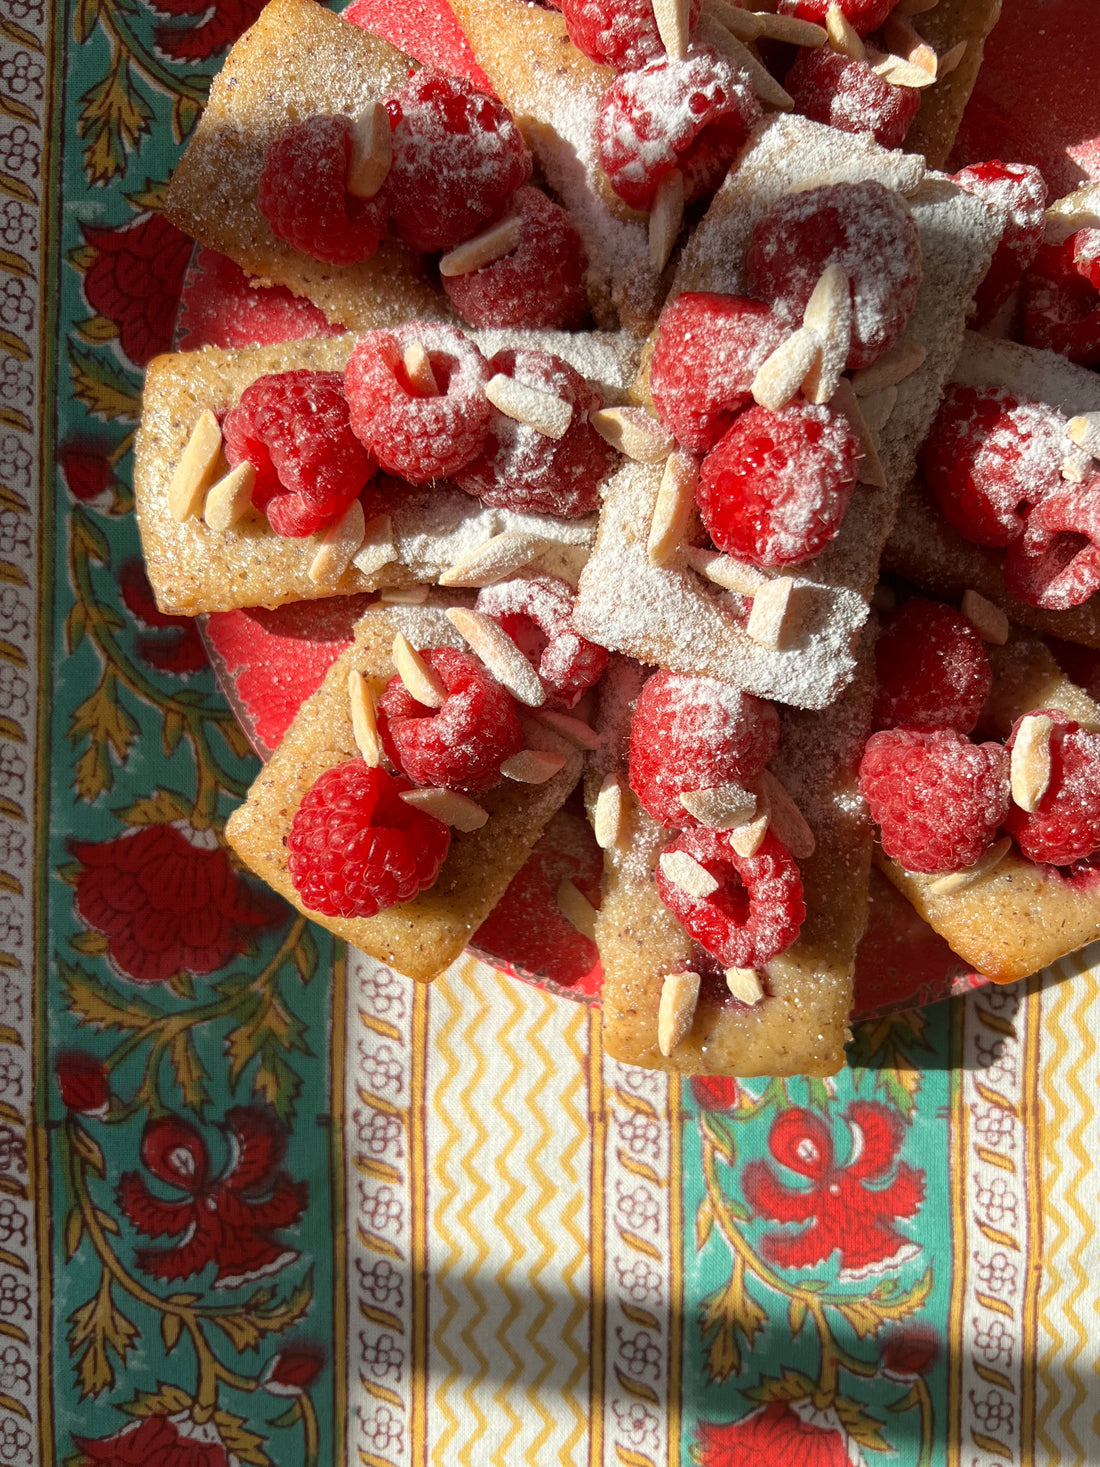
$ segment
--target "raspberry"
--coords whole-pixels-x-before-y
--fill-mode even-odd
[[[1028,514],[1023,534],[1007,549],[1004,568],[1006,583],[1011,593],[1028,604],[1048,610],[1065,610],[1085,603],[1100,587],[1100,474],[1092,474],[1079,484],[1063,482]]]
[[[964,734],[973,730],[992,685],[992,671],[982,638],[970,622],[958,612],[945,605],[914,596],[893,611],[885,614],[876,649],[877,686],[872,720],[877,729],[905,726],[927,729],[948,728]]]
[[[363,334],[349,360],[344,377],[352,429],[388,471],[414,482],[424,482],[456,473],[481,451],[490,422],[491,406],[483,391],[492,373],[489,364],[473,344],[458,329],[434,323],[413,322],[390,331],[380,330]],[[427,351],[439,393],[426,395],[412,384],[404,364],[405,353],[418,342]]]
[[[897,3],[897,0],[839,0],[840,9],[858,34],[867,35],[882,25]],[[823,26],[831,0],[779,0],[777,8],[780,13],[794,16]]]
[[[656,874],[657,889],[662,900],[697,943],[726,967],[758,968],[794,943],[805,917],[802,883],[797,865],[782,843],[769,831],[754,857],[741,857],[730,844],[730,832],[698,827],[683,831],[662,853],[686,852],[720,882],[719,889],[706,898],[695,897],[675,886],[658,866]]]
[[[451,842],[448,826],[402,801],[399,794],[411,788],[409,782],[356,758],[326,770],[307,793],[293,819],[287,841],[289,875],[305,907],[329,916],[368,918],[385,909],[409,901],[435,883]]]
[[[882,146],[891,149],[900,147],[920,105],[920,90],[894,85],[877,75],[866,61],[854,60],[825,46],[818,50],[801,49],[784,79],[783,85],[793,99],[797,111],[815,121],[852,134],[870,132]]]
[[[477,597],[476,610],[497,620],[535,666],[547,694],[547,707],[570,708],[599,680],[608,662],[608,651],[580,635],[573,626],[573,591],[565,581],[546,575],[516,579],[482,589]]]
[[[1024,339],[1028,345],[1057,352],[1082,365],[1100,365],[1100,230],[1083,228],[1060,245],[1041,247],[1031,268],[1024,277],[1021,292]]]
[[[611,67],[618,71],[635,70],[664,54],[665,49],[660,37],[651,0],[562,0],[561,7],[573,45],[591,60]],[[700,0],[691,0],[690,27],[694,27],[700,11]]]
[[[663,309],[650,366],[650,385],[654,403],[661,418],[680,443],[696,452],[708,452],[730,427],[737,412],[751,400],[751,384],[760,366],[788,334],[765,304],[747,298],[723,294],[687,292]]]
[[[948,522],[974,543],[1004,547],[1021,535],[1024,511],[1062,484],[1061,466],[1065,453],[1065,418],[1047,405],[1019,398],[1001,388],[979,388],[950,385],[919,457],[932,492]]]
[[[476,327],[576,328],[588,314],[588,300],[584,284],[587,261],[581,237],[569,213],[540,190],[525,186],[517,191],[508,209],[521,219],[519,240],[514,250],[481,268],[459,276],[442,277],[442,285],[455,308],[465,320]]]
[[[523,748],[523,735],[512,697],[470,653],[440,647],[421,654],[443,683],[448,695],[440,708],[434,710],[418,702],[397,676],[391,678],[378,704],[378,725],[383,744],[391,761],[418,785],[449,788],[469,794],[482,794],[501,781],[500,764]]]
[[[900,728],[873,734],[866,745],[859,772],[860,789],[881,832],[883,851],[911,871],[926,873],[952,871],[972,865],[990,845],[1007,812],[1009,801],[1009,753],[997,743],[975,745],[954,729],[925,730]]]
[[[852,336],[847,368],[854,370],[867,366],[896,342],[914,306],[921,279],[921,249],[916,227],[903,198],[876,182],[833,184],[782,196],[754,229],[746,260],[750,294],[773,303],[778,317],[790,326],[800,325],[806,304],[826,266],[837,262],[845,271],[850,282],[853,310]]]
[[[702,518],[714,544],[723,551],[764,566],[779,567],[804,561],[818,554],[836,534],[854,488],[859,456],[858,444],[846,418],[823,407],[797,401],[776,412],[757,405],[743,412],[701,465],[697,499]]]
[[[265,148],[257,199],[258,207],[276,235],[297,250],[323,262],[344,266],[369,258],[376,250],[384,233],[385,215],[379,201],[353,198],[346,190],[352,122],[345,116],[316,115],[292,125]]]
[[[1050,782],[1035,812],[1026,812],[1013,803],[1004,823],[1026,857],[1035,862],[1064,866],[1092,855],[1100,846],[1100,734],[1080,727],[1060,709],[1037,710],[1055,722],[1050,742],[1051,764]],[[1018,720],[1006,745],[1012,750],[1019,726]]]
[[[975,296],[975,325],[990,321],[1016,288],[1037,254],[1043,238],[1047,200],[1046,184],[1038,168],[1024,164],[1004,164],[999,159],[969,166],[952,175],[953,181],[985,201],[999,206],[1007,212],[1008,220],[989,269]]]
[[[453,476],[455,484],[492,507],[573,517],[590,514],[599,503],[599,483],[618,460],[615,451],[592,429],[588,413],[603,406],[599,393],[568,363],[548,351],[506,349],[493,356],[491,370],[571,403],[574,412],[564,436],[556,440],[534,428],[493,409],[481,454]]]
[[[473,235],[501,214],[512,194],[530,178],[532,161],[517,125],[503,104],[473,87],[469,81],[425,67],[415,73],[386,103],[391,119],[393,158],[386,180],[378,196],[402,240],[424,253],[450,249]]]
[[[660,671],[645,680],[630,722],[629,784],[648,813],[661,824],[674,828],[688,828],[697,823],[682,804],[679,795],[732,783],[748,786],[759,776],[775,752],[779,734],[778,714],[771,703],[713,679]]]
[[[683,60],[662,56],[616,78],[601,100],[596,133],[600,162],[614,191],[634,208],[648,209],[660,180],[675,169],[691,171],[693,149],[706,145],[708,164],[703,177],[693,175],[693,188],[717,182],[714,169],[727,167],[761,111],[747,73],[709,47],[691,46]],[[707,131],[722,123],[719,149],[715,155],[706,139]],[[686,203],[699,195],[685,192]]]
[[[238,405],[226,415],[222,427],[227,461],[234,467],[247,459],[258,470],[252,496],[253,505],[264,512],[276,533],[294,538],[310,535],[336,519],[361,492],[375,472],[374,459],[352,431],[341,373],[298,370],[260,377],[245,390]]]

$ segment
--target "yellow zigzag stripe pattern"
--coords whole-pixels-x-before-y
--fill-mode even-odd
[[[1040,1351],[1037,1365],[1040,1388],[1036,1427],[1047,1464],[1088,1460],[1077,1432],[1075,1417],[1089,1398],[1089,1382],[1082,1379],[1079,1362],[1096,1327],[1096,1303],[1090,1277],[1096,1269],[1087,1243],[1092,1239],[1098,1203],[1095,1166],[1086,1135],[1095,1105],[1095,1074],[1089,1087],[1084,1083],[1094,1068],[1084,1062],[1095,1055],[1095,1036],[1088,1023],[1099,993],[1095,975],[1078,959],[1066,959],[1052,971],[1063,982],[1046,980],[1042,1006],[1043,1062],[1040,1068],[1044,1123],[1051,1141],[1042,1155],[1043,1198],[1043,1284],[1039,1304]],[[1095,1440],[1095,1419],[1082,1424],[1086,1441]]]
[[[586,1017],[581,1007],[558,1002],[467,958],[432,986],[429,1015],[429,1205],[432,1260],[430,1377],[427,1427],[430,1461],[440,1467],[512,1467],[582,1459],[588,1432],[589,1227],[587,1187],[591,1142],[587,1110]]]

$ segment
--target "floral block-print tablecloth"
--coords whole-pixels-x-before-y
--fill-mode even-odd
[[[258,767],[189,622],[157,613],[140,564],[128,476],[144,363],[171,344],[191,248],[158,214],[163,188],[226,48],[260,9],[256,0],[0,0],[0,1463],[179,1467],[561,1463],[635,1467],[754,1464],[1097,1462],[1098,976],[1084,956],[1025,984],[863,1022],[836,1081],[675,1083],[601,1058],[595,1009],[519,983],[468,957],[428,991],[338,947],[245,877],[227,858],[220,829]],[[1061,186],[1093,170],[1100,116],[1092,0],[1005,0],[1005,21],[963,135],[981,152],[993,131],[1062,169]],[[438,4],[390,5],[392,20],[449,44]],[[288,332],[301,326],[300,307],[283,301]]]

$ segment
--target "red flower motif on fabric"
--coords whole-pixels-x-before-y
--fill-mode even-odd
[[[84,239],[94,254],[83,275],[84,296],[93,310],[116,324],[122,351],[135,366],[143,366],[155,355],[170,350],[179,296],[194,243],[158,212],[115,229],[82,225]]]
[[[931,1327],[918,1324],[894,1332],[884,1341],[881,1357],[883,1373],[892,1379],[902,1381],[915,1379],[930,1370],[935,1363],[940,1350],[940,1338]]]
[[[892,1168],[903,1141],[905,1126],[901,1117],[886,1106],[870,1101],[855,1101],[844,1114],[853,1135],[853,1148],[847,1164],[838,1164],[829,1127],[820,1115],[797,1107],[781,1112],[769,1133],[769,1148],[776,1162],[810,1181],[808,1190],[789,1186],[766,1159],[748,1163],[743,1172],[743,1190],[748,1203],[760,1215],[781,1223],[810,1223],[797,1234],[765,1233],[761,1250],[768,1260],[784,1268],[805,1268],[822,1262],[839,1249],[842,1278],[855,1278],[897,1267],[921,1250],[893,1226],[895,1219],[915,1216],[924,1197],[924,1172],[898,1162],[893,1180],[884,1186],[868,1187],[867,1182],[881,1182]]]
[[[273,1359],[265,1371],[261,1383],[264,1389],[273,1395],[293,1397],[303,1394],[315,1380],[323,1367],[325,1356],[320,1347],[309,1344],[286,1345]]]
[[[274,1236],[275,1230],[296,1225],[308,1203],[308,1182],[294,1182],[281,1167],[286,1147],[286,1132],[273,1114],[258,1106],[232,1108],[226,1115],[226,1126],[231,1134],[230,1164],[222,1175],[211,1176],[211,1155],[198,1129],[178,1116],[157,1117],[146,1124],[141,1143],[141,1160],[154,1177],[185,1196],[165,1201],[152,1192],[139,1171],[123,1173],[115,1196],[122,1211],[139,1233],[151,1238],[170,1237],[181,1240],[169,1249],[138,1249],[137,1266],[162,1282],[188,1278],[212,1263],[218,1264],[213,1288],[229,1289],[278,1271],[298,1258],[299,1253]]]
[[[203,60],[233,44],[245,30],[254,23],[266,0],[220,0],[213,6],[206,0],[149,0],[158,14],[177,17],[207,17],[194,26],[160,26],[155,29],[155,42],[160,51],[174,60],[191,62]]]
[[[143,660],[156,669],[182,675],[193,672],[207,665],[208,658],[194,618],[189,616],[166,614],[159,610],[142,562],[137,558],[125,561],[119,573],[119,583],[125,605],[135,618],[149,628],[157,630],[155,635],[138,635],[136,648]]]
[[[69,1051],[59,1053],[54,1062],[54,1070],[63,1104],[72,1113],[101,1119],[106,1117],[110,1100],[110,1088],[107,1070],[102,1060],[86,1051]]]
[[[734,1077],[711,1076],[697,1076],[690,1079],[690,1086],[694,1100],[703,1109],[722,1111],[736,1109],[739,1099],[740,1089],[738,1081]]]
[[[809,1401],[779,1401],[769,1402],[764,1408],[729,1424],[701,1422],[698,1429],[694,1454],[700,1467],[857,1467],[866,1461],[856,1442],[844,1431],[835,1412],[815,1410]]]
[[[58,461],[67,486],[74,497],[81,502],[88,502],[96,499],[107,492],[115,480],[114,470],[110,462],[108,451],[96,443],[71,441],[60,446],[58,453]]]
[[[107,937],[109,958],[122,975],[138,983],[167,982],[183,970],[198,976],[213,973],[248,948],[252,932],[279,921],[286,912],[282,903],[266,892],[253,891],[234,868],[211,831],[200,832],[181,824],[146,825],[105,843],[70,841],[70,848],[83,867],[76,878],[75,909],[82,922]]]
[[[98,1440],[74,1436],[74,1443],[81,1455],[73,1460],[72,1467],[146,1467],[231,1467],[234,1462],[212,1423],[199,1425],[185,1412],[173,1416],[153,1415],[128,1425],[110,1436]]]

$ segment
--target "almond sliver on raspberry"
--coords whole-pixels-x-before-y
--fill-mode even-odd
[[[439,396],[440,388],[432,367],[429,354],[422,342],[415,341],[406,347],[403,356],[404,366],[410,382],[416,391],[425,396]]]
[[[506,778],[521,783],[535,785],[545,783],[561,770],[566,762],[564,756],[548,751],[532,749],[525,749],[506,760],[500,766],[501,772]]]
[[[759,405],[775,410],[786,406],[798,393],[803,382],[814,366],[821,344],[817,332],[803,327],[794,333],[770,354],[754,377],[751,390],[753,398]]]
[[[718,20],[714,14],[704,10],[696,27],[695,38],[700,43],[709,45],[736,65],[748,72],[752,87],[761,102],[778,109],[787,110],[793,107],[793,99],[767,69],[756,54]]]
[[[563,399],[529,386],[503,373],[496,373],[485,387],[485,395],[494,406],[508,417],[530,426],[547,437],[557,440],[562,438],[569,429],[573,413],[572,405]]]
[[[403,792],[399,797],[407,804],[463,832],[469,832],[482,828],[489,819],[488,812],[474,800],[458,791],[439,788],[426,788]]]
[[[347,191],[357,198],[369,199],[375,196],[384,182],[392,160],[392,135],[389,114],[381,102],[374,100],[354,122],[350,139],[350,153],[347,183]]]
[[[438,584],[448,586],[482,588],[511,578],[528,566],[547,546],[547,540],[528,532],[514,530],[501,532],[484,541],[466,554],[440,575]]]
[[[961,601],[961,612],[978,631],[984,642],[994,645],[1002,646],[1007,643],[1010,629],[1008,618],[1002,609],[973,589],[968,588],[963,594]]]
[[[802,20],[794,16],[764,11],[760,15],[763,25],[762,33],[764,38],[786,44],[816,48],[825,45],[829,37],[826,28],[809,21]]]
[[[539,708],[546,702],[546,693],[536,671],[518,646],[496,621],[480,613],[463,608],[452,608],[446,613],[449,620],[489,670],[517,700],[532,708]]]
[[[862,39],[848,20],[839,3],[831,3],[826,13],[826,29],[829,46],[835,51],[853,60],[862,61],[867,60],[867,51]]]
[[[681,792],[680,801],[686,811],[704,825],[718,829],[734,829],[747,825],[755,818],[757,811],[757,797],[753,791],[734,783],[730,783],[712,788]]]
[[[634,461],[651,463],[664,462],[675,447],[672,437],[652,414],[642,407],[613,407],[594,410],[588,417],[592,427],[610,446]]]
[[[974,863],[969,867],[937,878],[931,882],[929,889],[934,895],[942,897],[965,889],[982,880],[996,869],[1010,852],[1012,845],[1011,837],[1004,837],[997,841]]]
[[[762,35],[764,30],[764,20],[763,15],[751,10],[745,9],[729,0],[707,0],[704,12],[719,23],[736,38],[742,41],[754,41]]]
[[[781,782],[766,769],[759,779],[759,790],[766,803],[770,827],[796,859],[803,860],[813,855],[816,845],[814,834],[798,807]]]
[[[591,751],[600,748],[604,739],[599,733],[581,719],[555,709],[542,709],[534,715],[544,725],[577,747]]]
[[[657,186],[650,211],[648,236],[650,261],[656,272],[663,270],[670,257],[683,221],[684,205],[684,175],[677,169],[673,169],[661,179]]]
[[[695,492],[698,479],[698,468],[692,455],[675,451],[666,461],[647,539],[647,554],[652,564],[665,564],[677,553],[687,534],[695,504]]]
[[[355,499],[348,506],[343,515],[329,526],[309,567],[308,576],[314,584],[321,585],[337,582],[351,564],[354,555],[362,544],[365,530],[365,521],[361,500]]]
[[[444,685],[430,667],[402,633],[398,633],[393,642],[391,654],[395,669],[402,682],[416,701],[430,708],[441,708],[447,697]]]
[[[692,896],[704,898],[719,890],[720,882],[686,852],[669,852],[660,856],[659,867],[668,880],[681,890]]]
[[[394,538],[392,519],[389,514],[384,513],[372,517],[364,526],[364,533],[359,547],[352,558],[352,563],[360,572],[372,577],[385,566],[397,560],[398,556]]]
[[[653,9],[659,36],[669,56],[680,60],[686,55],[690,38],[690,0],[653,0]]]
[[[891,84],[919,89],[932,86],[937,79],[934,72],[930,72],[923,66],[914,64],[901,57],[890,55],[877,62],[872,60],[872,70]]]
[[[252,492],[256,477],[255,467],[247,460],[238,465],[211,486],[206,496],[203,512],[204,522],[213,530],[223,532],[231,528],[247,513],[252,503]]]
[[[746,857],[755,856],[770,828],[770,813],[766,810],[757,815],[745,825],[731,828],[730,843],[737,854]]]
[[[1067,434],[1071,441],[1095,458],[1100,458],[1100,412],[1078,414],[1069,420],[1066,429]]]
[[[761,587],[753,596],[752,606],[746,626],[746,633],[754,641],[765,647],[777,649],[789,641],[794,617],[791,602],[795,586],[794,578],[787,576],[778,576]]]
[[[514,250],[519,240],[521,221],[518,216],[513,215],[495,224],[488,229],[450,250],[439,259],[439,268],[441,275],[451,278],[470,273],[500,258]]]
[[[1010,782],[1013,801],[1023,810],[1031,812],[1037,810],[1051,779],[1051,740],[1053,721],[1045,714],[1027,716],[1022,719],[1017,729],[1010,762]]]
[[[817,334],[819,349],[812,366],[801,384],[804,395],[813,403],[820,404],[830,401],[836,391],[842,376],[850,349],[852,326],[851,298],[848,278],[841,265],[833,264],[824,271],[807,304],[803,317],[803,326]]]
[[[910,64],[926,71],[935,79],[938,75],[938,57],[934,48],[920,36],[906,17],[899,16],[895,10],[887,18],[882,28],[882,37],[892,54],[900,56]]]

